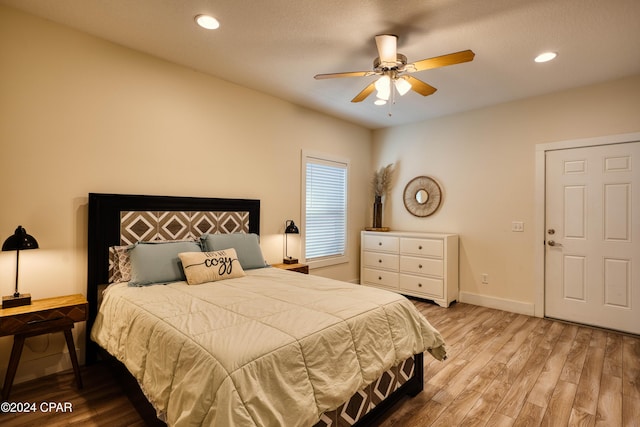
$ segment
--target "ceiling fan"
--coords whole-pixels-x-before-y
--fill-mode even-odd
[[[320,74],[315,75],[314,79],[323,79],[343,77],[353,77],[377,75],[381,77],[370,84],[354,97],[351,102],[360,102],[367,98],[373,91],[377,90],[376,105],[384,105],[389,99],[395,90],[401,96],[412,90],[424,96],[432,95],[437,89],[430,85],[408,74],[415,72],[472,61],[475,55],[471,50],[467,50],[422,60],[408,64],[406,56],[397,52],[397,35],[384,34],[375,36],[375,40],[379,56],[373,61],[373,71],[361,71]]]

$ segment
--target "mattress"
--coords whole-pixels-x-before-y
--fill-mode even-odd
[[[185,282],[130,288],[125,282],[108,286],[91,334],[92,339],[123,363],[134,376],[161,419],[171,426],[309,426],[315,424],[324,412],[333,410],[389,369],[415,354],[427,351],[440,360],[445,356],[444,343],[441,336],[405,297],[391,292],[273,268],[246,270],[247,276],[190,286]]]

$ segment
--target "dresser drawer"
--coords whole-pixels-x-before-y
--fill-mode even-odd
[[[393,252],[397,253],[399,248],[399,238],[392,236],[387,236],[376,234],[378,235],[364,235],[364,248],[362,249],[369,250],[389,252]]]
[[[364,266],[367,267],[377,268],[398,271],[399,265],[399,256],[397,255],[384,253],[370,252],[363,252],[363,258]]]
[[[88,304],[78,304],[69,306],[47,309],[4,317],[0,318],[0,336],[20,334],[21,333],[34,333],[42,330],[74,323],[87,320]]]
[[[439,259],[421,258],[404,256],[400,260],[400,272],[407,273],[425,275],[435,276],[440,278],[443,277],[443,261]]]
[[[399,273],[394,272],[364,268],[363,280],[364,282],[382,286],[398,288],[399,278]]]
[[[400,291],[404,290],[417,293],[424,294],[431,297],[440,298],[444,297],[444,284],[442,279],[437,279],[406,274],[400,274]]]
[[[405,238],[400,238],[400,253],[402,254],[424,256],[442,258],[444,247],[443,240],[437,239],[406,238]]]

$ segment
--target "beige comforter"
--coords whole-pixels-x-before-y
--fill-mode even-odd
[[[247,271],[245,277],[191,286],[183,282],[145,287],[129,287],[125,284],[112,285],[107,290],[91,335],[92,339],[125,364],[138,381],[149,400],[170,426],[310,426],[317,422],[321,413],[334,409],[389,368],[414,354],[429,350],[437,359],[444,356],[443,339],[415,308],[412,303],[400,295],[368,287],[272,268]]]

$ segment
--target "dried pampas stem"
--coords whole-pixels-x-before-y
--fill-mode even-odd
[[[389,191],[391,187],[392,176],[393,172],[393,164],[388,164],[387,166],[381,167],[378,171],[374,173],[372,184],[374,196],[379,197],[386,195]]]

